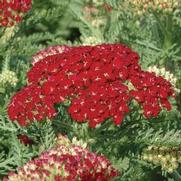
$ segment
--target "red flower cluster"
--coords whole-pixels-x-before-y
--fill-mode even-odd
[[[12,120],[16,120],[17,119],[20,125],[25,126],[29,123],[26,120],[32,121],[33,120],[41,121],[43,118],[47,117],[51,118],[56,115],[56,112],[54,108],[53,107],[53,103],[51,99],[51,97],[42,97],[42,90],[40,86],[32,85],[31,85],[24,88],[14,96],[12,101],[8,109],[8,113],[10,117]]]
[[[130,78],[131,83],[133,84],[136,89],[137,90],[134,90],[130,91],[130,95],[142,105],[144,111],[144,115],[146,118],[155,117],[158,115],[161,110],[161,106],[165,108],[169,111],[171,109],[171,105],[168,100],[168,96],[169,98],[170,96],[174,97],[174,92],[172,88],[171,87],[171,83],[166,80],[162,77],[161,76],[157,77],[156,78],[155,73],[145,72],[141,71],[139,72],[134,74],[134,76]]]
[[[31,8],[32,0],[0,0],[0,22],[1,26],[13,26],[14,24],[14,22],[20,22],[22,19],[22,14],[30,10]]]
[[[13,180],[19,180],[24,181],[28,180],[45,181],[52,179],[56,181],[73,181],[77,180],[84,181],[108,181],[113,179],[118,176],[118,172],[112,167],[110,162],[103,156],[99,156],[94,153],[89,152],[87,149],[80,148],[82,147],[73,146],[69,148],[62,145],[56,148],[54,148],[44,153],[38,158],[30,161],[25,165],[21,168],[18,169],[18,173],[9,173],[8,178],[4,178],[4,181]]]
[[[174,96],[174,92],[169,82],[161,77],[156,77],[154,73],[151,73],[142,71],[138,63],[139,56],[126,46],[118,44],[104,44],[102,45],[73,47],[62,53],[46,57],[36,63],[28,73],[28,80],[30,85],[23,89],[13,97],[8,109],[10,119],[14,120],[18,120],[21,125],[25,125],[35,120],[39,121],[48,116],[50,118],[56,115],[54,107],[55,104],[63,102],[67,99],[71,100],[71,104],[68,110],[74,120],[81,122],[87,121],[92,128],[106,119],[112,117],[115,124],[119,125],[124,118],[125,114],[129,112],[128,104],[132,99],[136,99],[144,109],[144,115],[148,118],[152,116],[157,116],[162,106],[170,110],[170,104],[167,97]],[[129,81],[132,85],[133,89],[126,85]]]

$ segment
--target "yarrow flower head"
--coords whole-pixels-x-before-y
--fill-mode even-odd
[[[67,147],[74,145],[75,146],[79,146],[83,148],[86,148],[87,147],[87,143],[80,139],[79,141],[77,138],[78,137],[73,137],[71,141],[69,140],[67,136],[60,134],[59,134],[56,139],[56,145],[63,145]]]
[[[83,37],[81,38],[83,45],[95,45],[103,43],[102,42],[102,40],[101,39],[96,37],[91,36],[89,37]]]
[[[3,70],[1,74],[0,75],[0,85],[3,87],[7,87],[9,85],[13,87],[16,86],[16,85],[18,81],[17,77],[15,73],[15,72],[8,70]]]
[[[176,88],[177,79],[173,74],[168,71],[163,67],[161,68],[156,67],[158,66],[150,66],[149,68],[148,66],[148,71],[150,72],[154,72],[157,76],[161,76],[163,77],[171,83],[175,91],[176,92],[180,92],[180,90]]]
[[[91,23],[91,24],[94,28],[98,28],[103,27],[106,23],[107,19],[106,21],[106,13],[110,12],[112,9],[108,4],[101,1],[94,1],[94,3],[93,1],[91,5],[91,3],[87,6],[83,7],[82,12],[84,17],[87,21]],[[101,16],[100,14],[101,11]]]
[[[69,147],[73,144],[71,142],[66,135],[58,134],[55,141],[56,146],[60,146],[63,145],[67,147]]]
[[[163,147],[152,145],[143,150],[141,158],[145,161],[147,161],[159,166],[161,166],[162,170],[169,172],[167,173],[172,173],[178,168],[180,163],[181,163],[181,157],[180,159],[181,150],[179,148],[175,147],[170,147],[161,146]]]
[[[157,116],[163,107],[170,111],[171,106],[168,100],[169,97],[174,97],[174,91],[170,82],[159,76],[158,77],[153,73],[147,72],[142,70],[138,63],[139,57],[137,53],[132,51],[130,48],[120,44],[101,44],[103,45],[91,46],[87,46],[71,47],[69,50],[62,53],[46,57],[37,62],[27,74],[29,85],[25,87],[14,96],[11,101],[8,108],[8,113],[11,120],[17,120],[20,124],[24,126],[36,120],[41,121],[46,117],[51,118],[56,115],[55,105],[59,103],[63,103],[68,99],[71,103],[68,110],[73,120],[80,122],[88,122],[90,127],[94,127],[109,118],[112,118],[115,124],[119,125],[122,121],[127,113],[130,112],[128,104],[132,99],[136,100],[144,110],[144,116],[148,118]],[[133,85],[131,89],[127,84],[128,82]]]
[[[84,181],[108,181],[113,180],[117,175],[118,177],[118,172],[112,167],[110,162],[103,156],[99,156],[94,153],[92,153],[87,150],[77,146],[67,147],[63,145],[52,149],[40,155],[40,157],[30,161],[22,167],[18,169],[18,173],[9,173],[8,178],[4,178],[4,181],[20,181],[18,180],[24,181],[28,180],[45,181],[53,179],[53,180],[58,181],[62,180],[65,181],[73,181],[77,180]]]
[[[1,26],[12,26],[16,23],[20,22],[22,19],[22,15],[31,9],[32,0],[0,0],[0,22]]]
[[[153,11],[160,13],[161,12],[165,12],[166,14],[166,12],[170,13],[174,11],[180,7],[181,7],[180,0],[129,0],[128,2],[135,8],[136,12],[136,14],[141,15],[146,12],[150,9]]]

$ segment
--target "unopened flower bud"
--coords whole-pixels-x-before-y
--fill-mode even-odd
[[[6,87],[10,85],[11,87],[15,87],[18,81],[17,77],[15,73],[15,72],[8,70],[3,70],[1,74],[0,75],[0,85],[3,85],[1,86]]]

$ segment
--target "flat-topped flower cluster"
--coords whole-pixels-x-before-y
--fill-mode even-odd
[[[158,115],[161,110],[161,107],[165,107],[168,111],[172,108],[168,100],[170,96],[174,97],[174,91],[170,82],[152,72],[143,71],[138,63],[139,57],[137,53],[132,51],[130,48],[120,44],[101,44],[103,45],[91,46],[86,46],[72,47],[64,52],[58,54],[45,56],[33,66],[31,70],[27,74],[29,85],[13,96],[8,108],[8,113],[11,120],[18,120],[19,124],[24,126],[36,120],[40,121],[46,118],[46,117],[51,118],[56,115],[55,104],[62,103],[68,99],[71,103],[68,110],[73,120],[80,122],[88,122],[90,127],[94,127],[109,118],[113,118],[114,124],[119,125],[126,115],[130,110],[128,105],[133,98],[140,104],[144,111],[144,116],[147,118]],[[127,86],[129,82],[132,86]]]
[[[148,11],[149,10],[151,10],[159,13],[163,12],[164,13],[171,13],[175,11],[175,10],[180,8],[181,4],[180,0],[128,0],[129,3],[133,5],[136,11],[136,13],[140,15]]]
[[[18,169],[18,173],[9,173],[7,178],[4,178],[4,181],[25,181],[29,180],[44,181],[50,180],[61,181],[73,181],[77,180],[84,181],[109,181],[113,179],[118,176],[118,172],[114,169],[109,161],[103,156],[99,156],[94,153],[89,152],[89,151],[78,146],[73,146],[69,147],[62,145],[45,152],[37,158],[28,162],[22,167]]]
[[[23,14],[31,9],[32,1],[33,0],[0,0],[0,22],[1,26],[13,26],[15,22],[20,22],[22,20],[22,16]]]
[[[14,85],[15,87],[18,81],[18,79],[15,72],[8,70],[3,70],[0,74],[0,86],[5,87],[9,86],[9,85],[13,87]]]
[[[164,68],[165,67],[160,68],[156,66],[152,66],[148,67],[147,71],[152,72],[154,72],[157,76],[161,76],[165,79],[169,81],[172,85],[176,93],[179,93],[180,91],[177,87],[177,78],[173,75],[175,74],[173,74]]]

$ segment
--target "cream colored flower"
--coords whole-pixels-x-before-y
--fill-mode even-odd
[[[7,87],[9,85],[13,87],[16,86],[16,85],[18,81],[18,79],[15,73],[15,72],[8,70],[3,70],[1,74],[0,75],[0,85],[4,87]]]
[[[83,45],[95,45],[103,43],[102,42],[100,39],[92,36],[88,37],[86,37],[82,38]]]
[[[173,151],[173,147],[171,148],[163,146],[162,147],[156,146],[148,146],[147,148],[143,150],[143,152],[141,156],[141,158],[145,161],[151,162],[151,163],[156,165],[161,166],[162,170],[167,171],[169,173],[171,173],[178,168],[180,159],[179,160],[179,155],[180,151],[179,148],[175,148]],[[175,154],[176,152],[175,156],[172,156],[174,152]],[[153,149],[154,148],[156,149]]]
[[[86,148],[87,147],[87,143],[82,140],[79,140],[75,137],[73,137],[72,142],[73,145],[83,147],[81,148]]]
[[[150,9],[157,12],[171,13],[172,12],[176,10],[174,9],[179,9],[181,5],[181,4],[180,0],[128,0],[129,4],[131,4],[135,10],[136,14],[140,15],[144,13]]]

